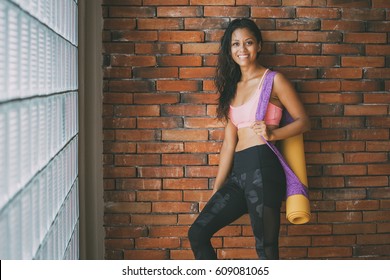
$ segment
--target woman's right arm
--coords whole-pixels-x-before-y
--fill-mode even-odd
[[[224,138],[220,153],[218,170],[213,189],[213,194],[219,190],[222,186],[230,172],[232,167],[234,154],[237,143],[237,130],[233,123],[229,120],[225,128],[224,134]]]

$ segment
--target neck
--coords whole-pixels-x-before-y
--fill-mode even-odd
[[[262,69],[266,69],[263,66],[256,64],[253,65],[244,67],[241,67],[241,81],[244,82],[248,81],[256,77],[258,77],[259,73]]]

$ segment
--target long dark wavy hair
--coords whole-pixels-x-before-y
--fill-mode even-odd
[[[241,78],[241,74],[240,67],[233,61],[231,54],[231,47],[232,33],[237,29],[246,28],[254,35],[258,43],[262,43],[262,38],[260,30],[254,21],[247,18],[233,20],[228,26],[221,39],[221,43],[218,58],[216,74],[214,80],[217,89],[220,95],[217,110],[217,118],[227,120],[228,118],[230,104],[235,95],[237,87],[237,84]]]

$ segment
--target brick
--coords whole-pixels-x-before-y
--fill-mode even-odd
[[[390,142],[388,141],[368,141],[367,144],[367,151],[389,151],[390,149]]]
[[[128,93],[104,93],[103,96],[103,104],[132,104],[133,102],[133,95]]]
[[[332,67],[336,66],[340,64],[338,57],[332,56],[297,56],[296,59],[296,64],[297,66],[314,67],[322,66],[323,67]]]
[[[288,229],[288,234],[289,236],[302,235],[327,235],[331,234],[333,228],[329,225],[300,225],[298,226],[289,226]]]
[[[363,129],[357,130],[359,129],[349,130],[351,140],[382,140],[389,139],[389,130],[387,129]]]
[[[331,19],[336,19],[340,18],[341,14],[340,10],[336,8],[297,8],[296,11],[296,15],[297,17],[308,18],[312,18]]]
[[[112,31],[111,37],[113,42],[120,41],[118,42],[123,42],[130,41],[128,42],[137,41],[157,41],[158,36],[156,31]]]
[[[161,138],[157,131],[149,130],[127,130],[129,129],[123,130],[118,130],[118,129],[114,131],[115,139],[119,141],[151,141],[158,140]]]
[[[262,31],[262,37],[264,41],[269,42],[287,42],[291,41],[296,42],[296,41],[298,37],[297,31]]]
[[[105,142],[103,146],[103,149],[105,153],[134,153],[136,150],[136,145],[127,143],[117,142],[111,143],[113,142]]]
[[[166,226],[154,226],[149,228],[149,237],[187,237],[188,235],[189,226],[177,226],[170,225]]]
[[[343,234],[341,235],[348,234],[362,234],[375,233],[376,231],[376,225],[374,224],[358,224],[354,223],[352,224],[346,223],[342,223],[344,224],[334,224],[333,227],[334,234]]]
[[[104,78],[127,78],[132,77],[132,70],[129,68],[116,68],[108,67],[104,69],[104,74],[103,72]]]
[[[198,55],[182,55],[178,56],[162,56],[158,57],[158,65],[163,66],[202,66],[202,57]],[[188,82],[190,82],[191,81],[186,81]],[[181,81],[184,82],[186,82],[185,81]]]
[[[149,249],[158,248],[162,249],[167,248],[178,248],[180,245],[180,239],[178,238],[156,238],[140,237],[142,238],[137,238],[135,241],[135,248],[139,248],[137,249],[144,248]]]
[[[113,54],[116,53],[125,54],[129,54],[134,53],[135,49],[135,47],[134,43],[122,42],[118,43],[104,43],[103,46],[103,53],[109,53]]]
[[[252,7],[251,10],[251,17],[254,18],[294,18],[295,16],[295,9],[291,8],[283,8],[263,7]]]
[[[263,66],[267,67],[278,66],[280,67],[285,66],[293,66],[296,64],[295,61],[295,57],[290,55],[291,56],[285,55],[278,55],[276,56],[260,56],[260,58],[259,58],[262,62]]]
[[[206,115],[206,106],[204,105],[195,105],[185,104],[183,105],[163,105],[161,109],[162,116],[202,116]]]
[[[218,102],[219,95],[214,93],[213,94],[205,93],[187,93],[182,95],[182,103],[201,104],[217,104]]]
[[[183,6],[188,4],[188,0],[143,0],[143,4],[146,5],[159,5],[176,6]]]
[[[138,54],[181,54],[181,48],[180,44],[174,43],[163,43],[165,44],[159,43],[152,43],[154,44],[148,43],[136,43],[135,46],[135,53]]]
[[[307,259],[307,248],[297,248],[291,247],[293,248],[287,247],[289,248],[280,248],[279,253],[281,259]]]
[[[194,258],[192,250],[185,250],[182,249],[178,250],[170,250],[170,259],[173,260],[193,260]]]
[[[119,227],[105,227],[106,238],[134,238],[142,236],[146,236],[147,232],[147,231],[146,227],[142,226],[123,226]]]
[[[268,6],[280,6],[281,2],[281,0],[260,0],[262,1],[256,0],[236,0],[236,4],[237,6],[242,5],[247,5],[251,6],[251,5],[255,6],[261,4]]]
[[[219,51],[220,45],[217,43],[186,43],[188,44],[183,44],[183,48],[182,50],[183,54],[217,54]]]
[[[321,69],[320,74],[322,78],[329,79],[361,79],[363,76],[363,69],[359,68],[330,68],[328,69]]]
[[[111,18],[120,17],[126,17],[130,18],[139,17],[151,17],[155,16],[156,13],[155,8],[151,7],[123,7],[125,6],[117,7],[114,6],[109,8],[109,15]]]
[[[161,179],[152,179],[137,178],[133,179],[117,179],[116,188],[119,190],[152,190],[161,189],[162,183],[161,184]]]
[[[360,116],[379,115],[386,115],[388,111],[388,106],[386,105],[367,105],[363,104],[365,105],[345,105],[344,110],[345,115],[348,116]]]
[[[345,140],[346,136],[346,134],[344,130],[338,129],[326,129],[326,131],[324,130],[312,130],[305,133],[305,139],[308,140],[312,140],[331,141],[336,141]]]
[[[137,127],[140,128],[176,128],[183,127],[183,122],[181,118],[177,117],[141,117],[137,119]]]
[[[384,153],[346,153],[345,155],[344,153],[345,162],[348,163],[367,163],[382,162],[386,162],[387,160],[387,155]]]
[[[144,116],[159,116],[160,114],[160,107],[157,105],[124,105],[122,106],[115,106],[114,111],[115,116],[120,117],[135,117]]]
[[[186,91],[186,92],[193,91],[199,91],[201,87],[201,85],[199,81],[195,81],[175,80],[159,80],[161,81],[157,81],[157,90],[160,91],[177,91],[181,92]]]
[[[388,175],[390,168],[390,164],[369,164],[368,167],[368,174],[373,175]]]
[[[180,201],[182,198],[182,193],[179,191],[140,191],[138,192],[137,193],[137,201]]]
[[[359,128],[363,126],[364,126],[364,120],[363,118],[349,117],[324,117],[320,120],[322,120],[322,127],[325,128]]]
[[[144,81],[124,80],[111,80],[109,83],[109,88],[111,92],[149,92],[154,91],[154,83],[149,81]]]
[[[212,1],[204,0],[191,0],[191,5],[225,5],[235,5],[235,0],[216,0]]]
[[[169,94],[165,93],[164,94],[144,93],[135,93],[134,96],[134,103],[137,104],[174,104],[179,102],[180,101],[180,97],[178,94],[174,93]]]
[[[347,222],[361,222],[362,220],[362,213],[358,212],[344,212],[338,211],[333,213],[328,213],[322,212],[324,213],[318,213],[318,222],[321,223],[326,223]]]
[[[329,175],[366,175],[366,173],[367,171],[365,166],[363,165],[350,165],[344,164],[346,165],[338,165],[326,166],[324,169],[324,174]]]
[[[200,31],[159,31],[158,36],[160,42],[204,42],[204,32]]]
[[[349,211],[368,210],[375,210],[379,209],[379,201],[375,200],[357,200],[353,201],[336,201],[336,210],[339,211],[344,211],[351,210]]]
[[[189,7],[183,6],[173,7],[169,7],[159,6],[161,7],[157,7],[157,16],[160,17],[174,18],[175,17],[181,18],[184,17],[184,18],[191,17],[198,17],[202,16],[203,13],[201,7]],[[185,0],[185,4],[187,4]],[[163,4],[166,5],[166,3]]]
[[[173,30],[182,29],[183,27],[183,23],[182,19],[176,18],[158,18],[142,19],[142,18],[137,20],[137,26],[139,30],[158,30],[162,29],[169,30]]]
[[[223,29],[227,27],[229,23],[229,19],[227,18],[185,18],[184,21],[184,26],[186,30],[195,30],[199,28],[201,25],[202,29],[208,30],[206,29]]]
[[[339,92],[341,88],[341,85],[339,81],[314,80],[316,81],[304,81],[299,83],[298,86],[298,90],[301,92]]]
[[[146,68],[140,67],[141,68],[136,68],[133,70],[133,74],[134,78],[152,79],[163,78],[178,78],[178,68],[176,67],[165,67],[149,68],[151,67]]]
[[[153,165],[157,165],[161,164],[160,156],[158,155],[115,155],[115,165],[118,166],[142,166]]]
[[[168,178],[183,177],[183,168],[181,167],[139,167],[137,177],[143,178]]]
[[[383,128],[386,127],[390,127],[390,118],[386,117],[377,117],[373,116],[375,117],[368,117],[366,123],[368,127],[379,127]],[[386,113],[385,113],[382,115],[386,115]]]
[[[165,260],[169,258],[169,252],[166,250],[148,250],[142,249],[144,250],[125,250],[123,259],[126,260]]]
[[[342,113],[342,109],[340,106],[330,105],[307,105],[306,108],[306,110],[310,117],[311,116],[334,116],[341,115]]]
[[[368,93],[364,95],[364,103],[388,103],[390,100],[390,96],[386,93]]]
[[[374,69],[367,69],[364,74],[365,79],[366,78],[379,79],[389,79],[390,77],[390,69],[381,69],[376,68]]]
[[[342,31],[357,32],[361,32],[365,31],[365,26],[364,22],[360,21],[346,20],[341,21],[339,20],[322,20],[321,23],[321,30],[335,30]]]
[[[222,145],[222,143],[218,142],[187,142],[184,144],[184,148],[185,152],[190,153],[217,153],[219,152]]]
[[[354,55],[362,55],[364,54],[364,50],[362,46],[361,45],[345,44],[339,43],[341,44],[323,44],[322,47],[322,53],[326,55],[335,54]],[[343,65],[344,67],[348,67],[347,65]]]
[[[234,249],[221,249],[217,251],[217,255],[218,259],[244,259],[242,260],[249,259],[257,259],[258,257],[254,248],[248,249],[244,248],[238,249],[240,248],[236,248]]]
[[[353,199],[357,200],[361,200],[366,198],[366,192],[364,189],[358,188],[352,189],[354,188],[349,188],[351,189],[336,189],[328,190],[324,193],[324,197],[322,197],[326,200],[349,200]]]
[[[383,57],[342,57],[341,59],[341,63],[342,67],[384,67],[385,65],[385,61]]]
[[[208,189],[208,179],[198,178],[182,178],[180,179],[164,179],[163,182],[163,189]]]
[[[195,190],[197,191],[190,190],[192,191],[184,191],[183,194],[183,201],[193,201],[198,202],[203,201],[207,202],[210,198],[212,193],[211,194],[211,190],[203,191]]]
[[[385,210],[381,211],[363,211],[363,221],[366,222],[380,222],[389,221],[390,219],[390,210]]]
[[[130,215],[128,214],[111,214],[105,213],[104,216],[104,224],[105,226],[112,225],[126,225],[126,226],[130,224]]]
[[[344,42],[347,43],[360,43],[369,44],[382,43],[386,43],[387,41],[387,37],[385,33],[349,33],[344,35]]]
[[[110,203],[105,203],[105,212],[110,213],[147,213],[151,212],[151,203],[130,202],[108,202]]]
[[[309,164],[332,164],[343,163],[344,159],[343,160],[343,155],[340,153],[333,153],[325,154],[327,153],[323,153],[319,154],[307,154],[306,157],[306,163]]]
[[[311,31],[299,31],[298,34],[298,41],[301,42],[321,42],[326,43],[341,42],[342,40],[342,34],[338,31],[329,31],[325,32]]]
[[[105,249],[106,249],[112,250],[110,249],[117,250],[130,249],[134,248],[134,241],[129,239],[106,239],[105,241],[104,239]]]
[[[135,201],[135,193],[132,191],[120,191],[122,192],[114,191],[105,191],[104,194],[104,199],[105,201],[116,202],[131,202]]]
[[[368,20],[366,21],[375,20],[384,20],[385,18],[385,10],[381,9],[358,9],[352,8],[350,9],[343,9],[342,14],[342,19],[353,20]]]
[[[223,124],[218,120],[214,118],[207,118],[193,117],[191,118],[187,118],[186,117],[184,126],[187,128],[222,128],[223,126]]]
[[[185,168],[186,170],[185,172],[187,177],[192,177],[196,178],[197,177],[201,178],[202,177],[206,177],[210,178],[211,177],[215,177],[217,173],[217,168],[219,167],[213,166],[200,167],[196,166],[189,166]]]
[[[390,53],[390,46],[386,45],[366,45],[365,48],[366,48],[366,52],[367,56],[372,56],[385,55],[389,55]]]
[[[313,236],[312,245],[315,246],[341,246],[352,245],[356,244],[356,238],[355,236],[345,235],[342,235],[338,236]]]
[[[201,154],[166,154],[162,155],[162,164],[165,165],[205,165],[206,163],[206,156]]]
[[[207,17],[248,17],[250,12],[250,11],[249,7],[243,6],[236,7],[224,6],[205,6],[204,9],[204,16]]]
[[[339,247],[312,247],[308,248],[308,256],[314,258],[329,258],[352,257],[352,248],[350,247],[343,247],[337,246]]]
[[[276,26],[278,30],[319,30],[321,25],[320,20],[316,19],[305,19],[299,18],[301,19],[291,19],[293,20],[288,19],[284,19],[276,20]]]
[[[113,55],[111,58],[111,65],[114,66],[118,66],[122,67],[127,66],[155,66],[156,64],[156,58],[153,56],[144,56],[124,55]]]
[[[320,44],[312,43],[276,43],[276,52],[280,54],[320,54],[321,52],[321,46]],[[282,73],[285,74],[285,72]]]
[[[198,212],[198,210],[197,203],[187,202],[153,202],[152,205],[152,209],[153,213],[194,213]]]
[[[361,256],[375,256],[375,257],[383,255],[384,256],[388,255],[388,253],[390,250],[390,246],[388,245],[365,245],[367,246],[361,245],[363,246],[358,246],[354,247],[354,255]]]
[[[103,29],[106,30],[132,30],[136,28],[136,19],[131,18],[127,19],[126,18],[120,19],[113,18],[111,19],[106,18],[103,22]]]
[[[310,178],[309,179],[309,187],[312,188],[341,188],[345,186],[344,179],[343,177],[314,177]]]
[[[137,151],[140,153],[177,153],[184,152],[184,147],[183,143],[177,143],[173,142],[167,143],[157,143],[151,142],[149,143],[141,143],[137,144]]]
[[[177,215],[171,215],[163,214],[165,215],[147,214],[132,214],[131,217],[132,225],[167,225],[176,224],[177,222]]]
[[[179,69],[179,76],[181,79],[208,78],[214,77],[216,68],[212,67],[200,67],[192,68],[184,67]]]
[[[104,178],[121,178],[134,177],[135,175],[135,168],[129,167],[105,167],[104,170],[103,174]]]
[[[165,141],[194,141],[198,140],[200,141],[204,141],[208,140],[208,134],[207,130],[201,130],[197,129],[195,130],[163,130],[162,133],[162,140]]]

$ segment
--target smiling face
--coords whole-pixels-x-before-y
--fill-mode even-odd
[[[256,62],[258,53],[261,49],[261,42],[257,42],[256,37],[246,28],[238,28],[232,33],[231,48],[231,55],[234,61],[240,66],[245,66],[250,65]]]

